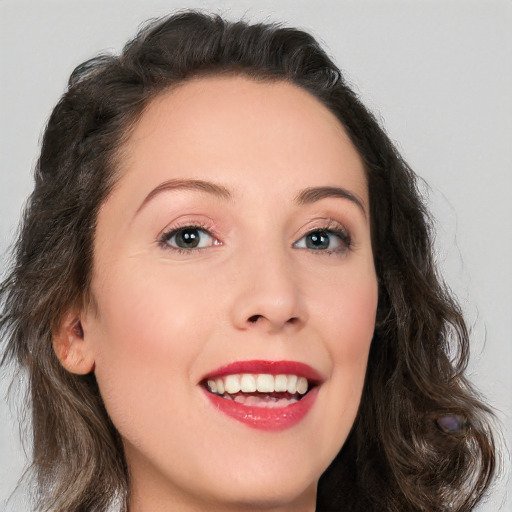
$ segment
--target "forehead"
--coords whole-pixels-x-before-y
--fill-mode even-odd
[[[137,174],[158,182],[175,177],[195,178],[242,184],[248,180],[268,181],[293,178],[298,188],[319,185],[338,185],[341,178],[367,203],[366,177],[361,159],[336,116],[310,93],[291,83],[284,81],[258,81],[242,76],[212,76],[193,79],[161,94],[150,102],[127,140],[123,153],[121,180],[130,180]]]

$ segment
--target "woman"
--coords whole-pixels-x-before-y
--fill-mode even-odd
[[[77,68],[48,123],[36,172],[36,185],[26,212],[12,272],[1,288],[4,305],[1,327],[7,343],[5,361],[14,360],[30,374],[34,447],[33,467],[38,483],[38,510],[103,510],[116,503],[121,510],[307,510],[470,511],[484,493],[494,473],[494,449],[487,408],[475,397],[463,374],[468,354],[467,330],[457,305],[437,277],[433,262],[429,220],[416,189],[414,174],[311,36],[293,29],[233,23],[189,11],[152,24],[127,45],[119,57],[98,57]]]

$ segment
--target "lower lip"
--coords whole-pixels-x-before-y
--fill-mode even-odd
[[[278,431],[290,428],[299,423],[307,414],[315,402],[318,392],[318,388],[314,387],[299,401],[281,408],[271,408],[248,406],[239,403],[229,399],[225,399],[218,395],[205,391],[208,398],[218,410],[230,417],[253,428],[262,430],[273,431]]]

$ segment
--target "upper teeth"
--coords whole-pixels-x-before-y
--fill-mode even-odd
[[[258,391],[263,393],[282,392],[305,394],[308,389],[308,382],[306,378],[295,375],[289,375],[281,374],[277,375],[265,374],[233,374],[220,377],[207,380],[207,386],[212,393],[225,394],[223,393],[235,394],[239,392],[250,393]]]

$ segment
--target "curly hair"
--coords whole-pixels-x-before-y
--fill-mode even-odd
[[[63,369],[53,350],[52,335],[69,307],[89,304],[96,214],[119,178],[123,144],[151,100],[168,89],[201,75],[240,75],[261,81],[287,81],[311,93],[337,117],[363,160],[369,189],[372,245],[379,287],[377,318],[360,409],[347,441],[318,483],[317,511],[470,511],[484,494],[495,472],[495,451],[489,411],[464,376],[469,350],[468,331],[456,301],[435,270],[431,222],[420,195],[417,178],[372,115],[349,88],[340,71],[310,34],[273,24],[231,23],[217,16],[188,10],[150,23],[117,55],[102,55],[87,61],[73,71],[67,89],[49,118],[35,172],[35,188],[28,201],[14,253],[14,263],[0,290],[1,307],[0,330],[5,344],[2,364],[13,362],[28,373],[33,441],[32,467],[38,484],[37,509],[45,511],[103,511],[116,499],[126,511],[129,481],[121,440],[104,407],[94,375],[76,376]]]

